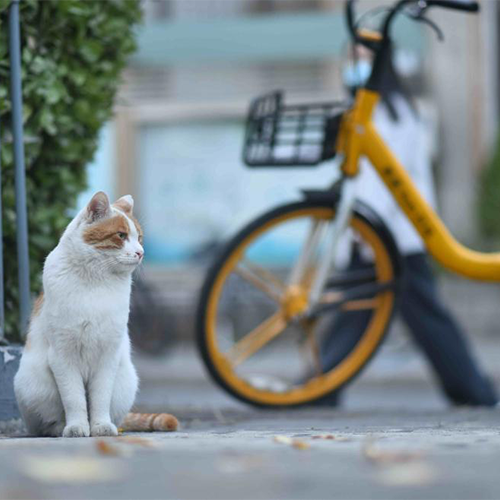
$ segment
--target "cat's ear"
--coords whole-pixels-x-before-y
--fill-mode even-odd
[[[104,192],[101,191],[95,194],[87,206],[87,217],[90,222],[94,222],[101,219],[108,217],[111,213],[111,209],[110,204],[108,197]]]
[[[113,203],[113,206],[124,212],[124,213],[128,215],[132,215],[134,205],[134,201],[131,195],[125,195]]]

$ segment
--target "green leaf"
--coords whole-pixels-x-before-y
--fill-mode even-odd
[[[104,49],[100,42],[96,40],[88,40],[79,46],[79,51],[85,61],[89,63],[94,63],[98,60],[102,53]]]
[[[68,222],[68,213],[74,207],[78,195],[86,186],[86,165],[95,152],[99,130],[111,112],[120,73],[130,52],[134,46],[134,28],[140,17],[139,0],[99,1],[65,0],[23,0],[20,4],[22,21],[21,39],[23,84],[23,110],[25,138],[26,186],[27,192],[31,291],[36,294],[40,289],[42,267],[46,256],[57,243]],[[9,90],[10,65],[8,59],[8,6],[11,0],[0,0],[0,106],[2,179],[4,276],[6,321],[6,332],[9,339],[19,340],[14,178]]]

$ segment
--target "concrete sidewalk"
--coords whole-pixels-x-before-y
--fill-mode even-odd
[[[135,356],[142,381],[137,407],[146,411],[169,411],[179,418],[182,428],[176,433],[135,434],[119,438],[95,439],[64,439],[0,438],[0,499],[147,499],[170,498],[197,499],[314,499],[331,498],[369,499],[429,498],[442,499],[500,499],[500,409],[450,409],[436,389],[423,361],[410,346],[391,341],[386,345],[363,375],[346,391],[344,403],[340,409],[311,408],[281,411],[256,410],[232,399],[209,380],[193,347],[181,346],[169,356],[155,359]],[[476,349],[481,361],[500,383],[499,348],[482,342]]]
[[[0,439],[0,498],[111,499],[156,499],[160,498],[209,499],[255,498],[262,499],[313,499],[317,498],[384,499],[401,498],[498,499],[500,491],[498,464],[500,460],[500,412],[463,410],[427,412],[405,411],[364,411],[304,410],[289,412],[266,412],[213,409],[179,412],[184,429],[172,434],[141,435],[139,440],[125,442],[114,439]]]

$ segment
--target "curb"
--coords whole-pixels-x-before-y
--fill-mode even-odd
[[[22,346],[2,346],[0,349],[0,422],[9,421],[20,418],[20,413],[16,401],[14,393],[13,382],[14,377],[19,367],[22,350]]]

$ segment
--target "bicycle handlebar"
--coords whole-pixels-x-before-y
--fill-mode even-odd
[[[359,37],[355,26],[354,17],[354,4],[355,0],[347,0],[345,6],[345,11],[347,23],[348,28],[354,41],[357,42],[359,41]]]
[[[369,40],[359,34],[356,26],[354,9],[354,5],[356,0],[346,0],[345,7],[345,12],[347,24],[349,31],[354,42],[364,45],[373,50],[376,50],[375,43]]]
[[[429,7],[433,6],[451,9],[467,12],[475,13],[480,10],[478,2],[473,0],[429,0],[425,2]]]
[[[388,40],[391,24],[398,13],[406,6],[413,3],[421,6],[422,11],[432,7],[438,7],[472,13],[478,12],[480,8],[479,3],[475,0],[399,0],[389,12],[385,18],[382,31],[382,37],[380,42],[375,42],[372,40],[368,40],[359,34],[355,24],[354,6],[355,0],[347,0],[346,5],[346,15],[347,25],[354,42],[364,45],[375,51],[377,43],[381,43]]]

